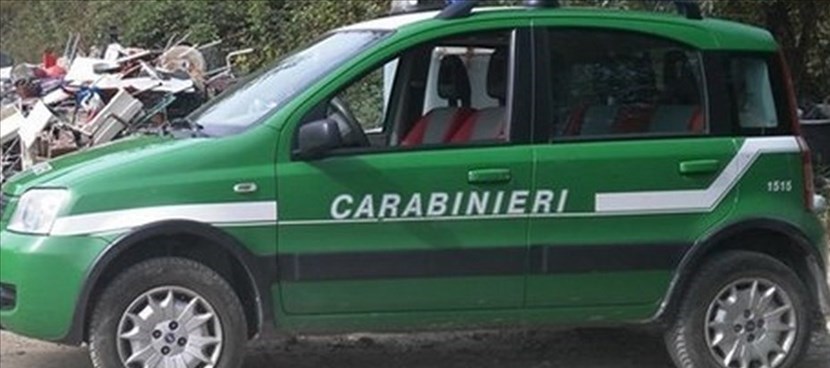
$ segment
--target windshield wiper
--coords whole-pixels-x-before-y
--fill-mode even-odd
[[[179,138],[182,135],[176,132],[189,132],[191,137],[209,137],[209,135],[204,132],[204,126],[198,123],[197,123],[186,117],[182,117],[173,119],[163,126],[162,130],[162,134],[167,135],[172,135]]]

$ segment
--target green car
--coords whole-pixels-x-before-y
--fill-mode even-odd
[[[793,368],[804,354],[810,335],[829,311],[825,235],[816,213],[823,205],[813,191],[810,152],[799,135],[791,83],[779,47],[766,30],[701,16],[695,7],[681,4],[682,15],[554,7],[537,0],[527,7],[471,9],[475,2],[460,2],[443,10],[406,13],[341,28],[254,75],[161,133],[139,136],[43,163],[14,177],[2,188],[0,259],[0,325],[24,336],[70,344],[88,343],[95,368],[240,368],[247,340],[275,334],[314,334],[521,327],[648,324],[663,327],[668,350],[679,368]]]

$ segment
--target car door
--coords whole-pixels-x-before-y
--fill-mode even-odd
[[[736,197],[732,190],[739,168],[734,140],[720,135],[707,107],[701,51],[661,37],[610,29],[588,28],[540,28],[544,59],[540,64],[549,83],[550,109],[542,130],[547,138],[534,147],[536,191],[555,190],[566,192],[554,212],[535,214],[531,222],[531,248],[527,295],[527,306],[566,307],[616,305],[657,305],[667,289],[674,271],[686,250],[730,211]],[[583,48],[586,43],[596,47]]]
[[[399,58],[385,65],[375,64],[360,79],[347,82],[334,97],[325,95],[320,102],[340,101],[340,119],[349,114],[369,135],[370,147],[335,150],[324,157],[312,159],[297,158],[278,165],[280,298],[286,314],[316,314],[488,309],[518,307],[523,303],[527,253],[528,216],[517,209],[527,205],[531,181],[532,160],[530,147],[525,144],[529,121],[526,113],[507,114],[514,96],[521,94],[524,83],[516,83],[514,56],[526,53],[517,30],[498,30],[492,44],[458,44],[467,40],[488,39],[490,33],[455,37],[451,47],[439,42],[402,51]],[[443,134],[443,142],[422,142],[437,135],[428,132],[418,135],[412,121],[428,121],[461,115],[441,113],[455,105],[445,87],[424,79],[441,73],[423,68],[451,63],[431,62],[434,57],[458,57],[458,49],[477,51],[492,66],[497,49],[505,57],[500,67],[483,68],[490,74],[472,73],[470,85],[487,89],[470,93],[495,92],[487,87],[503,88],[502,96],[480,99],[480,106],[471,105],[466,116],[458,121],[457,134]],[[466,120],[476,121],[484,111],[501,113],[504,125],[501,135],[478,136],[476,128],[462,133]],[[437,97],[445,98],[446,108],[429,106]],[[450,79],[457,80],[457,74],[444,73]],[[410,117],[403,110],[418,112]],[[296,134],[294,127],[283,134]]]

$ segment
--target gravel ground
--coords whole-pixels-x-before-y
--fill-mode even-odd
[[[356,335],[283,339],[253,343],[250,348],[244,368],[267,368],[280,367],[303,368],[361,368],[366,367],[447,368],[477,367],[482,368],[670,368],[671,363],[660,338],[652,332],[636,329],[589,329],[591,330],[479,332],[457,333],[426,333],[403,335]],[[0,367],[5,368],[91,368],[86,349],[60,346],[26,339],[2,331],[0,335]],[[830,368],[830,337],[816,335],[806,361],[798,368]]]

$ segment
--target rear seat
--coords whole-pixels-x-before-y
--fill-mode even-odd
[[[619,106],[590,106],[585,112],[581,126],[580,133],[582,135],[604,135],[611,134],[616,121],[619,110]]]
[[[650,124],[650,132],[659,133],[674,133],[684,131],[694,133],[702,133],[704,130],[704,121],[702,111],[700,107],[695,105],[664,105],[657,108],[652,116]]]
[[[690,62],[685,52],[677,50],[666,52],[663,76],[666,89],[661,99],[661,103],[655,110],[650,123],[650,131],[657,133],[674,133],[678,132],[703,133],[705,129],[705,121],[700,102],[700,94],[697,81]]]
[[[402,146],[411,146],[425,144],[436,144],[448,142],[459,128],[475,111],[471,107],[471,88],[467,70],[460,58],[454,55],[448,55],[442,59],[439,67],[438,90],[439,97],[448,100],[449,107],[439,107],[431,110],[417,121],[401,142]]]
[[[698,134],[705,131],[705,122],[702,109],[697,105],[663,105],[655,107],[636,105],[610,106],[598,105],[587,107],[583,106],[574,108],[570,115],[568,122],[562,134],[566,136],[594,136],[614,134],[657,133],[665,134],[686,132]]]
[[[508,49],[497,49],[492,55],[488,66],[487,79],[487,95],[499,101],[499,106],[483,109],[470,115],[450,139],[451,143],[463,143],[472,141],[505,140],[506,110],[505,106],[507,91]]]
[[[705,121],[701,105],[698,84],[687,56],[683,51],[673,50],[666,53],[663,77],[665,89],[656,106],[651,103],[648,95],[630,103],[615,105],[590,105],[583,103],[577,105],[572,108],[564,128],[560,134],[566,136],[595,136],[613,134],[659,133],[669,134],[674,133],[701,133],[705,131]]]

